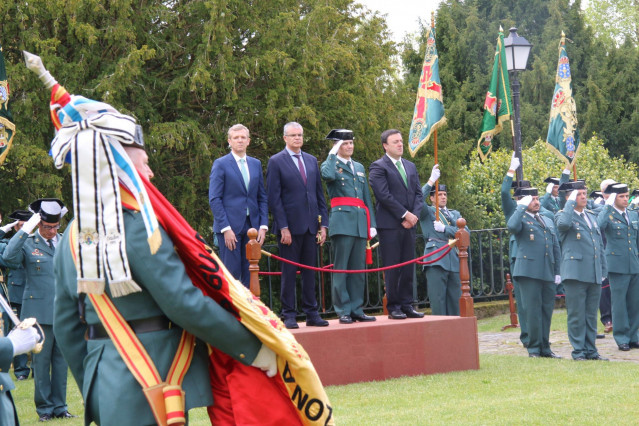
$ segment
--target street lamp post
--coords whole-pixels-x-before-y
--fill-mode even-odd
[[[517,35],[517,28],[511,27],[509,36],[503,40],[506,53],[508,71],[510,71],[511,77],[511,84],[514,107],[514,120],[511,121],[513,128],[513,149],[516,155],[520,160],[521,165],[517,172],[517,181],[523,180],[522,140],[521,135],[520,105],[520,84],[518,78],[518,72],[526,69],[527,61],[532,45],[523,37]]]

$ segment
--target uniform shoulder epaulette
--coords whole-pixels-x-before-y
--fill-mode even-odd
[[[594,214],[594,211],[590,209],[584,209],[585,211],[590,213]]]
[[[563,209],[559,209],[561,210],[558,210],[556,214],[562,213],[563,211]]]

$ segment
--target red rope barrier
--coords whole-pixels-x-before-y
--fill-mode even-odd
[[[332,269],[328,270],[324,268],[315,267],[298,263],[278,256],[274,254],[270,254],[270,257],[298,267],[320,272],[343,273],[363,273],[378,272],[401,267],[417,262],[427,257],[430,257],[440,252],[446,250],[443,254],[437,258],[431,261],[421,263],[424,264],[428,264],[433,263],[441,259],[449,253],[452,247],[448,245],[445,245],[434,251],[426,254],[418,258],[397,264],[384,267],[359,270],[336,270]],[[281,274],[281,272],[268,272],[267,275]]]

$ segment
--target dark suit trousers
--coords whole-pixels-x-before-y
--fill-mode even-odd
[[[388,266],[404,262],[415,258],[415,228],[407,229],[403,228],[397,229],[378,229],[378,233],[380,244],[380,252],[384,266]],[[387,301],[387,308],[389,312],[412,306],[413,300],[413,281],[415,264],[410,264],[403,267],[388,270],[384,272]]]
[[[246,256],[246,245],[249,240],[247,233],[250,228],[250,221],[248,216],[247,216],[241,232],[236,235],[237,242],[235,250],[229,250],[224,243],[224,233],[217,233],[217,237],[219,249],[220,258],[225,266],[233,276],[243,284],[246,288],[250,287],[249,263]]]
[[[278,241],[278,245],[280,256],[286,259],[309,266],[316,266],[317,262],[317,249],[316,236],[307,231],[306,234],[292,235],[292,241],[291,245],[285,245]],[[281,317],[284,319],[291,318],[295,318],[297,313],[295,306],[296,296],[296,273],[298,267],[282,262],[281,291]],[[308,319],[318,317],[318,307],[315,295],[315,271],[304,268],[301,269],[302,291],[302,308]],[[278,234],[278,240],[282,237]]]
[[[34,399],[38,415],[48,414],[57,415],[61,414],[67,410],[66,399],[67,377],[68,366],[59,348],[57,340],[54,335],[52,325],[40,324],[45,335],[45,341],[41,352],[33,355],[34,383]]]
[[[605,325],[608,322],[612,322],[611,294],[609,282],[607,277],[603,282],[602,286],[600,299],[599,303],[600,319],[601,323]]]

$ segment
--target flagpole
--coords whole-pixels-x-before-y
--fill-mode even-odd
[[[576,163],[577,162],[573,163],[573,173],[574,179],[572,180],[577,181],[577,172]]]
[[[438,196],[439,190],[438,191],[439,185],[439,178],[435,182],[435,216],[436,220],[439,220],[439,200]],[[438,164],[438,131],[436,128],[434,131],[434,164]],[[431,28],[434,28],[435,23],[434,22],[434,11],[431,11]],[[440,169],[441,171],[441,166]]]

